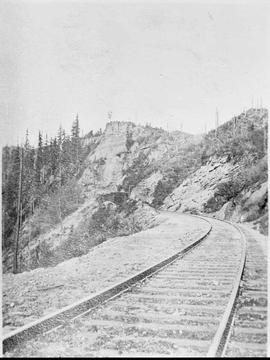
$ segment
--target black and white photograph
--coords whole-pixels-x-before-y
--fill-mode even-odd
[[[3,358],[70,358],[74,357],[97,358],[265,357],[269,356],[268,289],[268,111],[270,104],[270,0],[2,0],[0,4],[0,97],[2,273],[2,331],[1,352]]]

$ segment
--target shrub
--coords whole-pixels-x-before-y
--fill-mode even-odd
[[[140,135],[142,136],[139,136],[136,140],[139,145],[141,145],[147,141],[148,139],[148,137],[144,136]]]
[[[134,140],[130,137],[128,137],[126,141],[126,144],[127,150],[131,150],[130,149],[134,143]]]
[[[153,167],[151,166],[149,161],[147,157],[144,153],[140,152],[138,157],[134,160],[132,165],[126,170],[123,173],[125,176],[122,187],[121,188],[125,191],[130,193],[133,188],[142,180],[149,176],[150,176],[153,171]]]
[[[196,208],[188,208],[184,210],[184,213],[189,213],[195,215],[199,215],[200,213],[198,209]]]
[[[214,196],[209,199],[208,200],[204,205],[204,211],[205,213],[209,213],[214,212],[220,210],[222,206],[226,203],[226,200],[223,198],[218,196]]]
[[[247,185],[251,185],[258,182],[261,183],[267,181],[268,177],[268,169],[267,156],[264,156],[259,162],[247,169],[243,172],[243,177],[247,178],[246,179],[246,183]]]
[[[154,192],[153,195],[154,198],[151,205],[155,207],[155,208],[160,207],[163,203],[164,199],[172,192],[175,187],[172,182],[169,181],[159,180],[156,187]]]
[[[106,158],[100,158],[98,163],[100,166],[105,165],[106,161]]]
[[[216,186],[217,191],[216,191],[215,195],[220,197],[224,199],[225,201],[226,202],[237,196],[244,188],[246,184],[245,180],[242,176],[238,176],[236,179],[236,177],[227,181],[228,182],[222,182]]]
[[[267,235],[268,235],[268,214],[265,214],[260,218],[255,221],[254,222],[254,227],[258,229],[262,234]]]

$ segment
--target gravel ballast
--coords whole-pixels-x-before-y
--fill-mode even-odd
[[[51,313],[80,299],[114,284],[144,269],[161,261],[167,257],[179,251],[197,238],[205,233],[209,227],[208,223],[201,219],[175,213],[161,212],[157,218],[155,227],[132,235],[110,239],[103,243],[91,249],[88,254],[65,261],[52,268],[40,268],[19,274],[3,274],[3,334],[7,333]]]

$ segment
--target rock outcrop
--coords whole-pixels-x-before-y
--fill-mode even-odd
[[[128,153],[127,143],[128,137],[134,127],[134,124],[127,122],[111,122],[107,124],[105,131],[100,140],[99,144],[93,153],[90,153],[87,159],[86,168],[79,182],[84,185],[87,190],[106,188],[109,191],[116,191],[118,185],[121,181],[125,155]]]
[[[86,161],[86,168],[79,182],[84,186],[86,192],[90,197],[93,192],[105,193],[117,191],[117,189],[123,182],[124,178],[124,172],[128,170],[140,156],[145,158],[147,162],[152,164],[161,161],[166,162],[186,146],[199,141],[198,137],[177,131],[178,132],[169,133],[163,130],[149,127],[137,126],[130,122],[122,122],[114,121],[108,123],[99,143],[94,152],[90,153]],[[156,184],[162,177],[160,172],[143,182],[132,193],[132,198],[140,198],[139,194],[143,194],[142,188],[150,186],[153,194],[154,189],[151,183]]]
[[[250,222],[258,220],[264,217],[265,214],[267,214],[268,204],[268,182],[265,182],[261,184],[255,184],[249,189],[240,193],[238,197],[238,201],[232,200],[224,204],[221,209],[214,214],[214,216],[222,220],[230,220],[236,222]],[[263,231],[261,233],[265,233],[265,229],[258,228]]]
[[[163,209],[168,209],[173,211],[177,210],[183,212],[191,211],[200,212],[204,212],[208,200],[214,196],[217,184],[228,179],[236,172],[239,167],[238,163],[234,165],[230,162],[228,162],[226,157],[222,158],[213,158],[205,165],[201,167],[193,174],[189,177],[167,197],[164,201]]]
[[[207,213],[216,218],[223,220],[229,220],[235,222],[254,222],[254,228],[267,235],[267,222],[268,202],[268,182],[256,182],[246,187],[240,191],[228,201],[221,196],[219,192],[219,184],[231,184],[232,180],[242,176],[241,175],[244,168],[242,162],[234,164],[225,157],[221,158],[212,158],[206,165],[202,166],[190,176],[165,199],[162,209],[167,209],[173,211],[199,213]]]
[[[154,192],[158,183],[163,177],[163,176],[159,171],[152,174],[147,178],[141,181],[131,192],[130,197],[131,199],[140,200],[146,202],[150,204],[153,202],[154,198]]]

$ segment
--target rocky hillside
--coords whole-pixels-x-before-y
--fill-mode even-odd
[[[45,220],[37,211],[23,227],[20,246],[20,261],[22,271],[38,267],[54,265],[64,260],[87,253],[89,249],[110,237],[129,234],[154,225],[156,210],[160,208],[183,212],[206,213],[219,218],[242,222],[248,222],[265,234],[268,228],[267,217],[268,206],[267,181],[267,127],[268,113],[266,109],[250,109],[220,126],[219,128],[201,136],[195,136],[178,131],[170,132],[149,126],[138,126],[130,122],[109,122],[106,126],[105,131],[95,135],[90,134],[82,139],[82,145],[88,152],[76,182],[82,201],[59,223],[49,230],[35,236],[31,224]],[[4,254],[4,263],[7,269],[11,269],[11,252]],[[72,188],[67,188],[66,193],[72,194]]]
[[[175,189],[164,201],[162,208],[184,212],[208,213],[215,217],[240,222],[250,222],[253,227],[266,234],[268,230],[268,214],[267,137],[267,125],[268,115],[266,109],[259,110],[251,109],[219,127],[217,131],[213,131],[205,136],[202,142],[202,165]]]
[[[178,154],[192,144],[198,142],[197,137],[180,132],[169,133],[161,129],[156,128],[137,126],[129,122],[109,122],[94,152],[90,153],[86,161],[86,168],[79,182],[84,186],[85,192],[89,194],[94,191],[103,192],[125,191],[129,194],[139,185],[140,181],[144,181],[147,179],[147,186],[155,188],[154,184],[161,175],[152,176],[161,164],[164,169],[167,162],[173,162]],[[136,190],[131,197],[135,197]]]
[[[55,193],[54,199],[50,199],[52,207],[58,206],[57,198],[67,207],[71,209],[67,211],[61,222],[48,226],[51,215],[39,209],[24,223],[21,233],[19,254],[20,270],[23,271],[37,267],[52,266],[67,259],[87,253],[90,248],[104,241],[109,237],[129,234],[153,226],[156,210],[150,206],[154,198],[153,195],[158,181],[163,178],[162,172],[156,172],[161,163],[165,164],[173,154],[197,141],[195,136],[179,132],[170,134],[161,129],[144,126],[137,126],[129,122],[110,122],[103,133],[94,136],[90,134],[82,140],[82,145],[85,149],[89,149],[89,153],[84,160],[82,170],[78,179],[69,186],[62,186],[60,196],[59,191]],[[4,252],[4,269],[10,271],[12,267],[12,250]],[[74,206],[72,210],[71,202]]]

